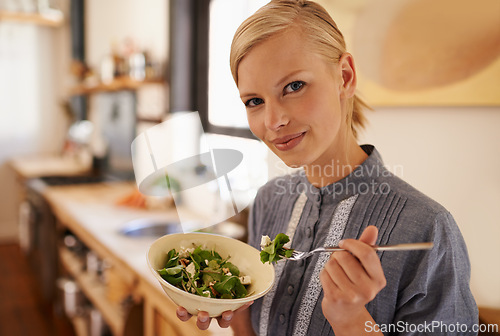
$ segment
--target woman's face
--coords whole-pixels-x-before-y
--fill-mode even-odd
[[[345,121],[345,95],[343,85],[341,66],[327,62],[308,48],[300,33],[292,29],[271,38],[254,47],[242,60],[238,69],[238,87],[242,101],[246,106],[247,115],[251,131],[259,138],[287,165],[293,167],[318,165],[324,167],[344,153],[346,125]]]

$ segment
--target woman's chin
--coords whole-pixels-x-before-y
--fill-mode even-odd
[[[278,155],[278,156],[285,165],[290,168],[299,168],[303,167],[306,163],[304,159],[297,156],[290,156]]]

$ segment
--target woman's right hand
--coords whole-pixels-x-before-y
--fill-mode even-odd
[[[250,307],[253,301],[246,304],[234,311],[227,311],[223,312],[221,316],[217,317],[216,319],[218,323],[221,328],[226,328],[230,327],[233,321],[234,316],[238,314],[238,315],[245,310]],[[204,330],[208,329],[212,318],[210,318],[208,313],[204,311],[200,311],[197,316],[197,321],[196,325],[200,330]],[[182,321],[188,321],[192,316],[184,307],[178,306],[176,312],[177,317]]]

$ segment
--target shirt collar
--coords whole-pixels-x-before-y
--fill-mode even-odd
[[[318,206],[324,203],[337,203],[342,200],[355,194],[370,192],[374,191],[378,186],[376,179],[386,171],[383,165],[382,159],[379,153],[373,145],[362,145],[361,147],[368,156],[363,163],[356,167],[350,174],[338,181],[329,185],[319,188],[312,185],[307,179],[304,170],[300,170],[297,175],[299,179],[297,186],[297,192],[305,192],[309,200]]]

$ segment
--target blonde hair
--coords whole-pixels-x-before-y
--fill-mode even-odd
[[[320,5],[312,1],[304,0],[272,0],[243,22],[236,31],[232,42],[230,56],[230,68],[236,84],[238,84],[238,68],[241,61],[253,47],[267,39],[292,27],[300,28],[302,33],[307,37],[310,45],[316,53],[332,63],[338,63],[341,57],[346,51],[346,45],[342,34],[334,21],[325,9]],[[370,108],[355,94],[349,102],[346,121],[354,136],[357,137],[358,131],[364,127],[366,119],[363,113],[363,108]]]

